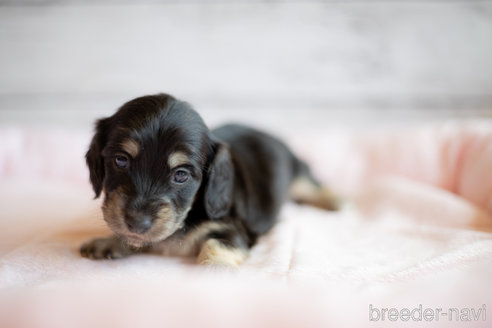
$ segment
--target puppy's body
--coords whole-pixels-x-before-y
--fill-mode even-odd
[[[98,121],[96,132],[86,157],[91,175],[91,180],[97,197],[104,189],[105,197],[103,205],[104,218],[117,237],[112,237],[94,240],[82,246],[81,251],[82,255],[93,258],[120,258],[140,251],[149,250],[169,255],[197,256],[199,263],[206,264],[236,266],[246,258],[248,250],[260,235],[265,234],[273,225],[282,204],[290,197],[299,202],[304,202],[328,209],[336,208],[336,199],[322,189],[311,175],[307,166],[301,161],[281,142],[268,134],[240,125],[228,125],[209,131],[198,114],[187,104],[164,94],[138,98],[125,104],[111,117]]]
[[[247,228],[255,237],[266,233],[273,225],[282,204],[287,200],[290,187],[296,177],[303,174],[310,179],[310,176],[306,166],[296,158],[284,144],[271,136],[259,131],[240,125],[227,125],[212,131],[214,135],[229,145],[235,172],[232,210],[235,217],[239,218],[246,224]]]

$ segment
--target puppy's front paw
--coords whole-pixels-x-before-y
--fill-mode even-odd
[[[119,259],[130,255],[134,253],[129,247],[123,244],[120,240],[115,237],[109,237],[107,238],[100,238],[94,239],[82,245],[80,249],[80,254],[84,257],[92,259]]]

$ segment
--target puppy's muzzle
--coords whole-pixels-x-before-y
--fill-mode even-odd
[[[124,218],[125,224],[129,231],[133,233],[139,234],[143,234],[149,231],[152,227],[154,222],[157,218],[157,214],[162,208],[169,207],[169,204],[161,200],[157,199],[146,199],[143,197],[137,197],[134,199],[129,201],[125,213]]]

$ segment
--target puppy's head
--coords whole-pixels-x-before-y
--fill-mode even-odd
[[[225,145],[214,140],[200,116],[186,103],[179,101],[168,95],[162,94],[138,98],[126,103],[112,116],[98,121],[96,131],[86,156],[91,182],[97,197],[104,191],[105,197],[102,208],[105,220],[110,228],[122,239],[129,244],[138,247],[165,239],[184,226],[187,215],[195,202],[201,202],[207,216],[213,219],[228,215],[232,200],[233,169],[229,152]]]

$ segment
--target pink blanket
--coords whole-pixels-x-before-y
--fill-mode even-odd
[[[198,327],[277,327],[378,326],[399,327],[403,325],[454,326],[481,327],[490,326],[492,313],[492,121],[471,121],[397,130],[353,133],[338,131],[321,134],[298,133],[287,140],[314,168],[315,174],[348,197],[349,205],[342,212],[330,213],[307,207],[287,204],[281,213],[278,225],[256,245],[246,263],[236,272],[215,272],[195,266],[192,259],[140,255],[117,261],[91,261],[78,256],[78,248],[85,240],[108,233],[98,208],[100,201],[93,201],[83,157],[90,138],[88,134],[4,127],[0,129],[0,232],[0,327],[80,327],[95,326],[134,327]]]

